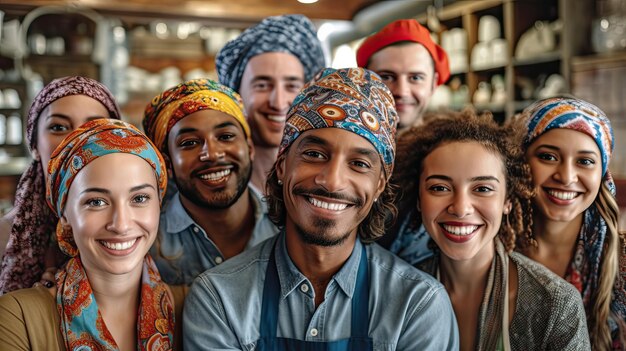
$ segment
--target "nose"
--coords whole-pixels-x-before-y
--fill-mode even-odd
[[[130,230],[132,220],[131,218],[130,211],[123,206],[113,204],[112,208],[111,219],[106,229],[117,234],[124,235]]]
[[[201,151],[200,157],[200,161],[206,162],[207,161],[215,162],[225,157],[225,152],[222,147],[220,143],[216,141],[212,141],[210,140],[206,140]]]
[[[346,177],[345,179],[347,173],[346,170],[342,169],[342,162],[338,159],[330,159],[327,163],[325,167],[316,175],[315,180],[316,184],[322,186],[326,191],[331,192],[338,192],[344,189],[345,185]]]
[[[394,97],[398,97],[401,98],[409,96],[409,85],[407,81],[401,77],[399,77],[394,84],[393,89],[391,89],[394,96]]]
[[[454,196],[450,205],[449,205],[447,210],[449,214],[451,214],[458,218],[463,218],[467,216],[472,214],[474,210],[471,200],[469,196],[462,192],[457,192]]]
[[[570,162],[562,162],[558,167],[557,171],[554,174],[554,178],[558,181],[564,185],[569,185],[577,182],[577,174],[574,165]]]
[[[291,102],[289,97],[292,95],[285,91],[285,87],[281,84],[276,84],[270,95],[269,104],[271,108],[282,113],[286,113],[287,110],[290,106]]]

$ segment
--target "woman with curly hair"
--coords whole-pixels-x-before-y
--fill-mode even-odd
[[[58,218],[47,208],[45,197],[46,172],[51,153],[67,135],[84,123],[92,119],[107,118],[120,119],[120,111],[110,91],[101,83],[89,78],[78,76],[70,76],[53,80],[36,96],[29,110],[26,132],[28,144],[34,159],[20,179],[15,196],[15,206],[9,213],[0,219],[0,256],[3,256],[0,277],[0,294],[19,289],[30,287],[41,278],[45,267],[59,267],[63,258],[53,253],[58,251],[55,243],[51,242]],[[49,248],[47,262],[44,260]]]
[[[529,215],[532,190],[529,171],[518,145],[523,129],[515,126],[503,127],[497,125],[490,114],[477,115],[469,109],[461,113],[451,112],[432,119],[420,127],[409,129],[398,141],[398,159],[396,179],[408,198],[411,198],[423,225],[435,244],[433,256],[417,265],[442,282],[450,296],[459,327],[462,350],[527,350],[531,349],[570,350],[589,349],[589,342],[582,302],[574,288],[542,266],[513,251],[517,235],[528,236],[532,222]]]
[[[574,285],[581,295],[585,306],[590,336],[594,350],[626,349],[626,329],[623,324],[626,319],[626,237],[618,232],[618,208],[615,198],[615,187],[608,168],[614,145],[613,133],[609,119],[599,108],[582,100],[571,98],[550,98],[538,102],[528,108],[519,118],[527,123],[527,133],[522,145],[532,172],[536,195],[533,199],[533,237],[519,242],[519,250]]]

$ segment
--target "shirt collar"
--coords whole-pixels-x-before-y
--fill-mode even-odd
[[[177,192],[168,202],[165,209],[165,213],[168,213],[166,226],[165,230],[169,233],[178,233],[192,226],[196,225],[192,218],[188,214],[184,208],[181,202],[180,197],[180,192]]]
[[[275,256],[278,274],[281,287],[281,298],[283,299],[299,286],[307,279],[297,268],[289,256],[287,251],[284,231],[282,231],[278,240],[276,248],[276,256]],[[356,280],[362,252],[362,243],[357,239],[352,252],[348,259],[337,273],[332,277],[329,287],[334,280],[348,297],[352,297],[356,284]]]

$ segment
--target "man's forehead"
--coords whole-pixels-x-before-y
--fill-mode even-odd
[[[323,128],[306,130],[296,140],[295,148],[298,149],[311,145],[319,145],[329,149],[339,150],[347,152],[352,152],[367,155],[371,155],[378,160],[379,157],[378,152],[374,146],[365,138],[352,132],[343,129],[330,127],[332,128]]]
[[[295,77],[304,80],[304,67],[301,61],[295,56],[286,52],[266,52],[252,57],[248,62],[243,73],[250,78],[263,77],[277,78],[284,79],[288,77]]]
[[[392,70],[400,69],[404,71],[419,70],[434,70],[434,62],[429,52],[422,44],[414,42],[409,42],[405,41],[388,46],[374,53],[370,59],[367,68],[376,71],[387,69]]]

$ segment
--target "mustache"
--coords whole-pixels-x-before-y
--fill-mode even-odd
[[[341,193],[335,192],[329,192],[321,188],[316,188],[308,189],[300,186],[296,186],[291,192],[295,195],[312,195],[324,197],[332,199],[337,200],[345,201],[351,203],[357,207],[362,207],[365,202],[361,199],[356,197]]]

